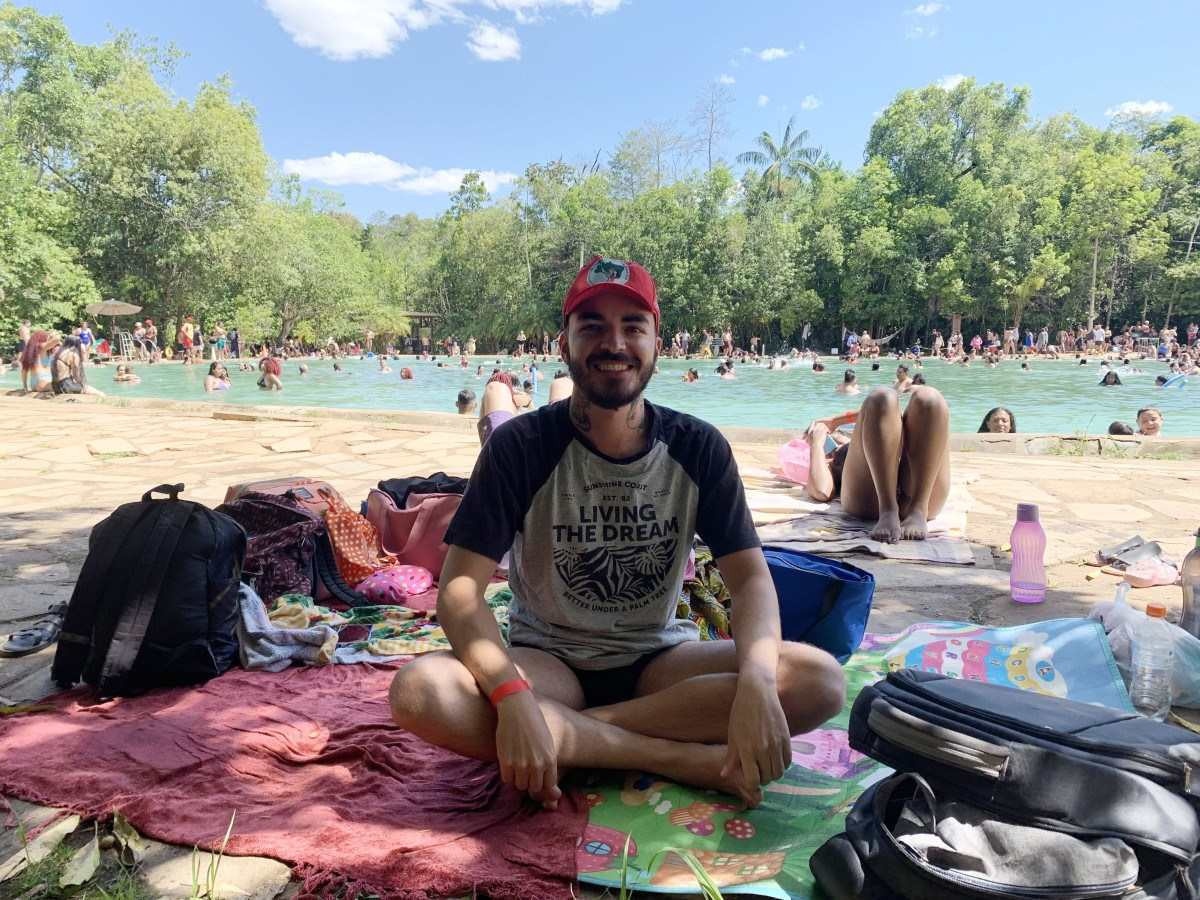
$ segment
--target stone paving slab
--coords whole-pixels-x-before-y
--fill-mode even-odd
[[[52,602],[67,600],[84,556],[89,529],[119,503],[135,500],[152,484],[185,481],[189,498],[216,505],[231,482],[299,474],[327,478],[354,505],[381,479],[440,469],[465,476],[472,469],[479,447],[469,424],[449,416],[404,414],[411,422],[399,425],[372,414],[338,411],[325,419],[281,422],[290,412],[263,410],[227,418],[219,410],[38,403],[22,398],[0,398],[0,415],[20,440],[0,441],[0,470],[20,474],[0,485],[0,635],[41,615]],[[1139,532],[1179,558],[1191,547],[1200,512],[1200,483],[1196,461],[985,453],[973,444],[971,451],[951,453],[956,476],[973,478],[967,534],[980,565],[965,568],[920,565],[856,556],[851,561],[876,574],[877,592],[869,629],[892,632],[919,620],[950,619],[998,625],[1086,613],[1096,601],[1110,599],[1118,580],[1079,563],[1100,547]],[[1007,545],[1016,502],[1038,501],[1049,537],[1047,601],[1039,606],[1015,605],[1008,596]],[[27,658],[0,661],[0,702],[32,700],[53,690],[48,676],[53,647]],[[733,442],[739,466],[776,466],[779,439],[755,429],[753,439]],[[1181,593],[1176,586],[1133,591],[1134,606],[1160,599],[1177,618]],[[83,433],[102,449],[98,457],[76,443],[65,447],[63,435]],[[309,448],[280,455],[261,444],[307,440]],[[111,457],[109,449],[128,444],[142,455]]]

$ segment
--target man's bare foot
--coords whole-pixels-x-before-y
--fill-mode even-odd
[[[881,513],[877,523],[870,533],[871,539],[888,543],[896,543],[901,537],[901,525],[898,512],[892,511]]]
[[[926,514],[914,509],[904,519],[900,525],[902,540],[926,540],[928,530]]]
[[[748,789],[742,785],[740,766],[729,777],[722,775],[728,749],[726,745],[695,745],[699,751],[695,754],[696,768],[694,775],[689,776],[687,781],[695,786],[714,789],[738,798],[749,808],[757,807],[762,801],[762,788],[756,785]]]

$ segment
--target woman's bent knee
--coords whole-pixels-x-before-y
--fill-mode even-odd
[[[864,400],[862,404],[860,415],[871,413],[877,414],[899,411],[899,396],[893,389],[885,387],[877,387],[870,392]]]
[[[948,411],[948,406],[943,395],[935,388],[927,386],[919,386],[912,389],[909,404],[909,409],[916,407],[926,410]]]

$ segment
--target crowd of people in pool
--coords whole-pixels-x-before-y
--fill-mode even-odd
[[[1090,331],[1083,326],[1059,330],[1052,344],[1048,328],[1026,329],[1022,340],[1018,328],[972,336],[968,342],[956,331],[947,339],[935,328],[928,351],[919,345],[892,350],[890,338],[873,339],[868,332],[847,331],[838,358],[848,365],[833,392],[850,397],[862,392],[854,365],[868,365],[877,372],[887,356],[898,361],[893,388],[900,395],[925,385],[924,362],[934,357],[956,365],[994,368],[1016,359],[1024,371],[1036,357],[1057,358],[1072,352],[1082,366],[1099,355],[1099,386],[1118,387],[1131,376],[1147,374],[1135,364],[1148,358],[1166,361],[1169,369],[1154,380],[1159,387],[1172,386],[1200,372],[1200,326],[1189,322],[1181,339],[1176,328],[1153,329],[1146,320],[1114,333],[1097,324]],[[304,378],[312,361],[331,360],[334,373],[351,374],[339,360],[377,356],[380,374],[391,374],[403,351],[417,349],[414,358],[445,369],[470,370],[477,347],[476,338],[445,337],[434,346],[390,343],[373,354],[374,335],[367,331],[365,342],[328,340],[323,346],[310,345],[293,338],[273,347],[269,338],[246,345],[234,329],[227,330],[218,322],[204,332],[191,316],[185,316],[177,331],[175,344],[159,347],[157,326],[149,318],[133,323],[133,358],[148,364],[174,360],[187,367],[210,359],[202,389],[209,394],[232,389],[229,365],[256,375],[259,390],[283,391],[285,362],[299,359],[296,375]],[[107,363],[115,349],[85,321],[65,337],[21,323],[15,364],[20,367],[23,393],[102,394],[88,379],[88,368]],[[748,349],[736,346],[731,327],[718,336],[705,328],[694,338],[685,328],[674,333],[663,353],[670,358],[717,361],[712,373],[719,380],[736,380],[738,366],[752,366],[774,371],[803,368],[821,376],[829,367],[816,351],[789,347],[771,354],[757,336],[750,337]],[[539,349],[543,367],[558,353],[557,337],[545,331],[531,340],[521,331],[510,351],[486,374],[484,365],[475,365],[475,376],[487,380],[479,398],[470,388],[460,392],[454,404],[459,414],[487,416],[501,392],[490,385],[503,383],[515,415],[532,408],[542,374],[537,362]],[[1138,409],[1133,424],[1114,421],[1108,434],[1154,436],[1162,432],[1163,415],[1156,406]],[[1006,407],[995,407],[981,421],[979,432],[1016,433],[1016,418]],[[112,380],[119,384],[135,384],[141,380],[128,363],[117,364]],[[699,367],[689,367],[680,380],[693,385],[703,378]],[[413,366],[399,366],[400,380],[416,378]],[[559,371],[553,381],[561,394],[564,373]]]

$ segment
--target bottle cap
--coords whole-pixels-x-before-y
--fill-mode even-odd
[[[1035,504],[1030,504],[1022,503],[1017,505],[1017,522],[1035,522],[1039,521],[1039,507]]]
[[[1164,604],[1156,601],[1148,603],[1146,607],[1146,615],[1152,618],[1165,618],[1166,614],[1166,608]]]

